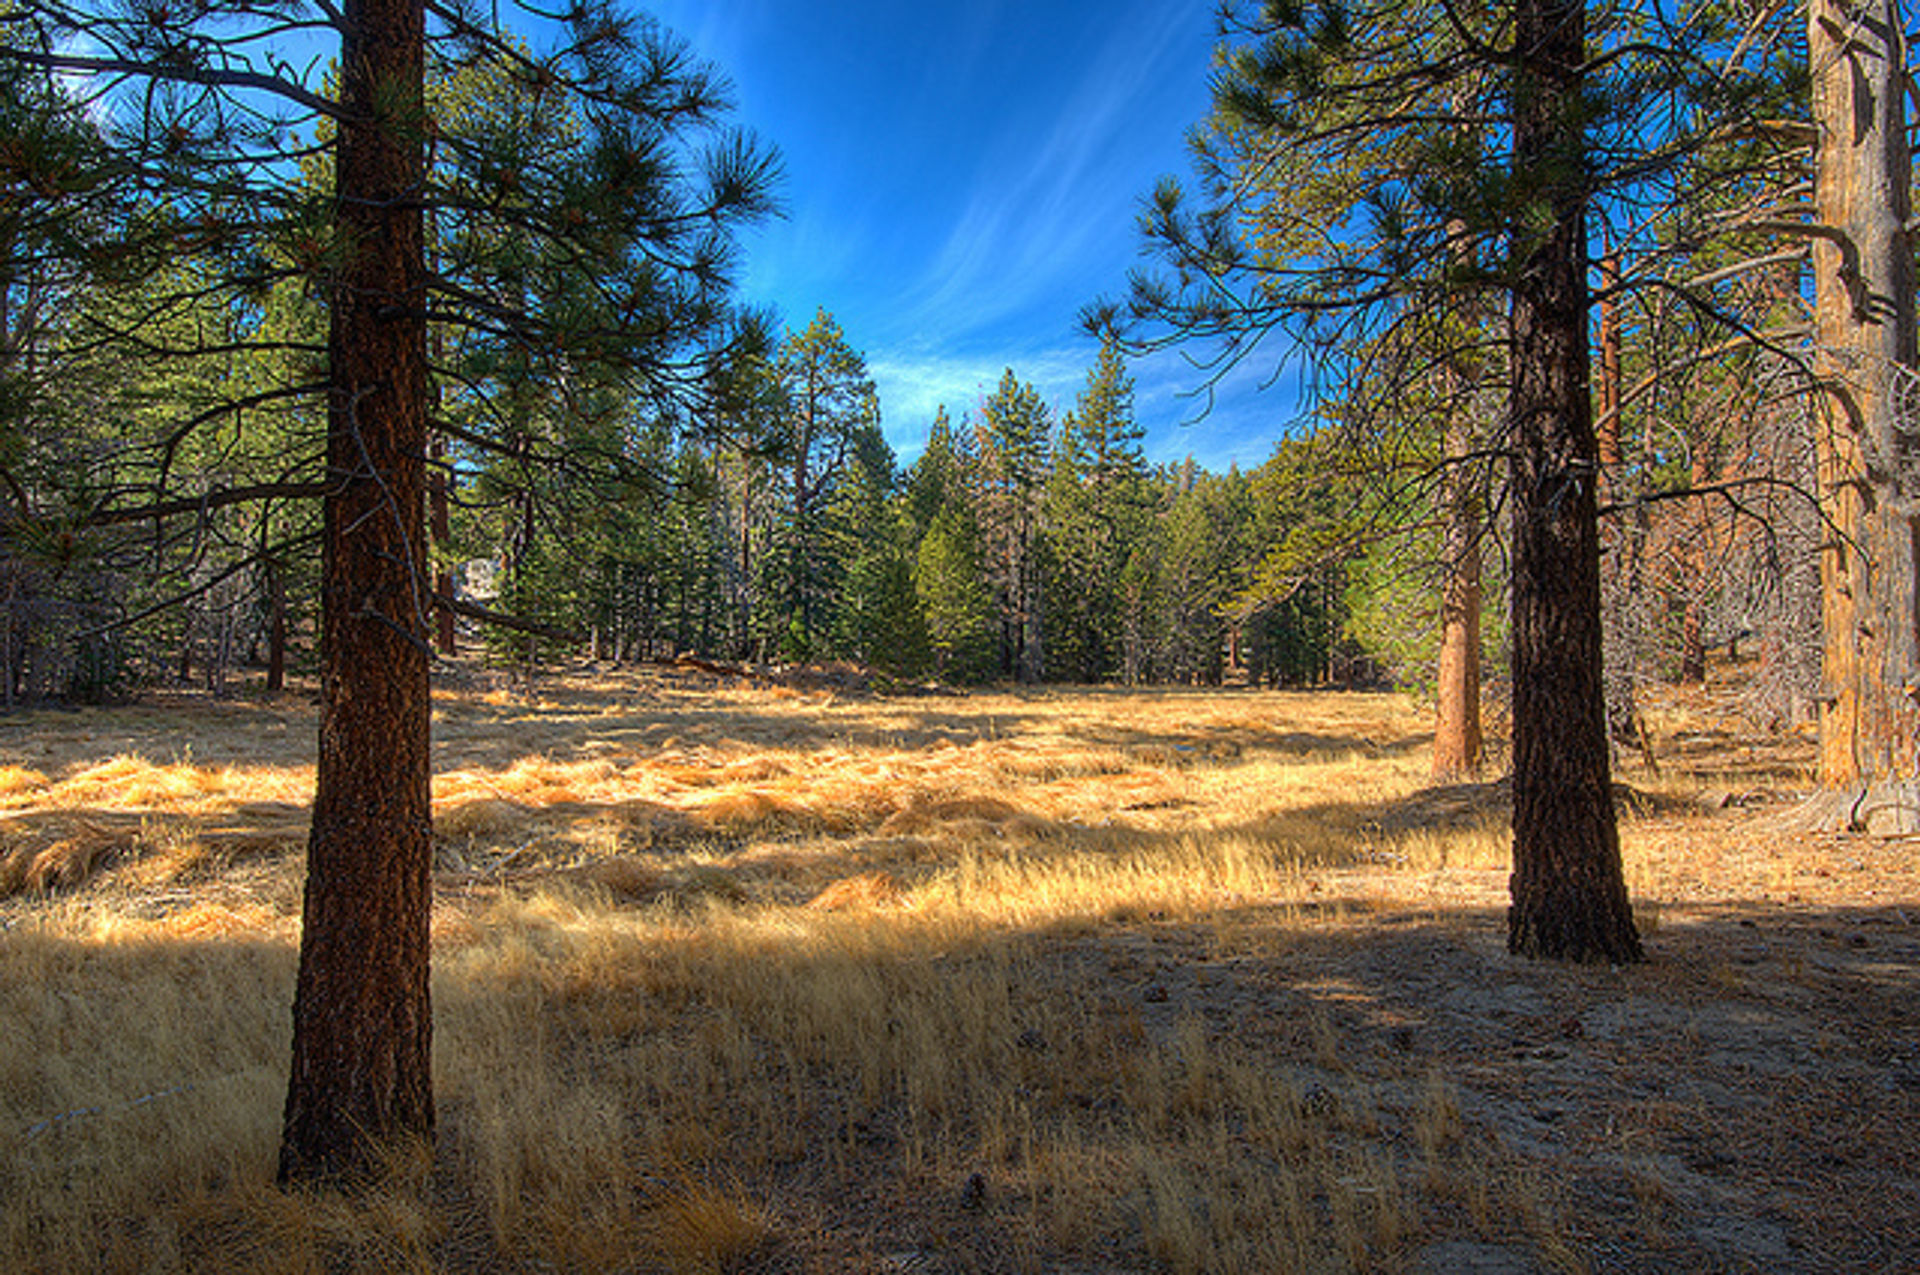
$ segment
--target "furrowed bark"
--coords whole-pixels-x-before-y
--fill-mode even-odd
[[[1511,302],[1514,549],[1512,587],[1514,802],[1509,949],[1523,957],[1627,963],[1643,956],[1625,888],[1612,800],[1602,678],[1601,610],[1595,490],[1599,467],[1589,388],[1584,174],[1579,67],[1584,59],[1584,10],[1581,0],[1522,0],[1516,11],[1517,63],[1513,96],[1515,178],[1532,196],[1516,244],[1518,273]]]
[[[424,266],[420,201],[424,176],[422,92],[424,15],[419,0],[347,0],[341,66],[341,116],[336,148],[336,217],[351,251],[331,294],[329,437],[322,594],[322,696],[316,797],[309,846],[291,1070],[279,1166],[281,1181],[362,1182],[391,1167],[394,1150],[426,1144],[433,1132],[429,947],[431,844],[429,789],[428,583],[424,521],[427,382]]]

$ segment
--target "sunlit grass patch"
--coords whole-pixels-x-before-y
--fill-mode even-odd
[[[533,818],[533,812],[526,806],[502,797],[481,796],[476,799],[458,801],[450,799],[438,804],[432,820],[436,837],[502,840],[511,837],[527,827]]]
[[[33,800],[49,785],[48,777],[40,771],[17,765],[0,766],[0,806],[16,804],[23,800]]]
[[[156,764],[143,757],[121,755],[66,775],[48,794],[49,801],[65,807],[112,806],[138,809],[179,806],[188,802],[197,802],[227,787],[219,771],[186,763]]]

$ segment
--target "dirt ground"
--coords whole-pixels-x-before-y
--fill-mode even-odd
[[[1664,908],[1644,966],[1629,970],[1547,968],[1506,956],[1501,875],[1484,872],[1451,910],[1382,910],[1367,921],[1298,929],[1279,953],[1221,953],[1203,932],[1156,926],[1059,946],[1060,959],[1109,969],[1115,1001],[1151,998],[1198,1014],[1251,1049],[1312,1058],[1311,1012],[1324,1006],[1341,1046],[1324,1079],[1370,1085],[1383,1116],[1410,1122],[1431,1076],[1453,1086],[1468,1135],[1486,1140],[1485,1164],[1521,1164],[1540,1174],[1576,1264],[1599,1270],[1920,1271],[1920,1156],[1913,1137],[1920,1126],[1920,934],[1911,925],[1912,906],[1859,899],[1811,906],[1736,900],[1675,903]],[[1413,1253],[1414,1270],[1543,1270],[1537,1247],[1436,1241]],[[1850,847],[1859,880],[1912,878],[1909,846]]]

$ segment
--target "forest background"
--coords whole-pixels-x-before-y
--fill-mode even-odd
[[[1100,343],[1077,401],[1062,411],[1009,367],[995,391],[953,419],[941,408],[921,456],[903,470],[881,431],[883,407],[855,342],[823,311],[730,369],[729,408],[697,416],[678,403],[624,402],[583,421],[576,398],[526,382],[507,447],[475,443],[475,419],[495,409],[457,386],[501,351],[471,345],[447,374],[446,433],[437,444],[433,560],[443,587],[501,626],[466,624],[466,643],[524,668],[568,654],[622,662],[684,655],[763,662],[853,661],[893,679],[1296,685],[1358,682],[1430,689],[1440,630],[1440,443],[1379,429],[1372,387],[1356,382],[1248,471],[1147,463],[1122,346]],[[325,421],[282,389],[325,321],[318,298],[289,279],[257,298],[220,295],[207,286],[220,229],[183,227],[162,271],[60,279],[46,258],[15,257],[5,310],[12,402],[8,475],[20,532],[5,543],[5,701],[116,699],[150,682],[193,682],[222,694],[241,667],[267,668],[269,687],[314,664],[317,505],[236,495],[300,496],[316,479]],[[1794,359],[1757,346],[1655,378],[1646,372],[1684,319],[1659,300],[1629,320],[1619,304],[1604,313],[1609,375],[1638,381],[1610,433],[1611,484],[1636,498],[1609,607],[1611,649],[1632,652],[1625,678],[1699,679],[1707,645],[1754,638],[1766,664],[1754,707],[1776,721],[1807,712],[1819,665],[1813,504],[1762,493],[1690,503],[1659,500],[1745,476],[1811,491],[1811,451],[1797,401],[1777,388],[1796,374]],[[1489,520],[1481,640],[1487,668],[1503,666],[1502,528]],[[164,493],[169,523],[143,523],[111,507],[133,490]],[[1776,287],[1760,304],[1792,308]],[[462,645],[443,623],[443,654]]]
[[[823,311],[803,325],[761,315],[762,349],[727,366],[724,396],[687,383],[588,403],[570,384],[583,352],[540,353],[483,329],[440,330],[432,558],[442,591],[519,623],[472,631],[525,667],[567,652],[623,661],[684,654],[762,662],[856,661],[894,679],[1294,685],[1362,681],[1430,688],[1438,642],[1447,477],[1434,377],[1408,377],[1389,337],[1318,347],[1314,408],[1253,471],[1147,464],[1121,345],[1100,347],[1076,403],[1049,403],[1011,367],[991,394],[930,421],[925,451],[903,472],[883,437],[881,404],[854,335]],[[153,680],[197,681],[220,693],[237,666],[312,668],[318,586],[315,503],[325,423],[314,399],[294,393],[321,340],[324,300],[311,281],[327,250],[309,208],[278,228],[238,226],[260,201],[236,195],[225,208],[162,190],[157,171],[105,199],[99,186],[47,200],[49,162],[109,144],[92,103],[48,75],[23,80],[7,106],[18,135],[0,341],[8,381],[6,471],[16,525],[5,542],[1,698],[111,699]],[[1769,160],[1702,154],[1688,201],[1630,225],[1631,201],[1604,210],[1605,269],[1635,285],[1603,300],[1596,334],[1611,528],[1607,606],[1610,695],[1626,736],[1636,679],[1698,679],[1707,645],[1753,637],[1765,663],[1755,706],[1770,721],[1806,714],[1819,679],[1810,401],[1803,356],[1789,344],[1724,336],[1787,331],[1806,318],[1802,241],[1744,271],[1730,202],[1764,203],[1761,174],[1792,182],[1792,129],[1769,140]],[[578,126],[551,112],[516,140],[509,125],[544,111],[507,70],[466,65],[434,88],[449,133],[465,127],[494,168],[447,153],[449,181],[488,181]],[[1678,33],[1771,76],[1777,106],[1795,94],[1804,34],[1773,9],[1744,22],[1731,10]],[[490,304],[578,323],[579,297],[542,292],[558,263],[493,243]],[[1504,666],[1504,527],[1491,515],[1473,534],[1487,577],[1477,642],[1489,669]],[[288,210],[317,198],[327,179],[323,127],[279,156],[300,172]],[[442,212],[434,239],[445,270],[481,244],[457,210]],[[1482,399],[1474,437],[1496,442],[1498,404]],[[1490,453],[1470,480],[1482,503],[1498,482]],[[1229,145],[1236,129],[1223,112],[1195,135]],[[243,253],[259,254],[246,287],[225,287]],[[448,614],[439,646],[457,644]]]

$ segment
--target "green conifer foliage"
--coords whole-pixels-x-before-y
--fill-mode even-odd
[[[769,583],[783,622],[782,653],[793,660],[832,655],[835,605],[851,561],[844,505],[836,515],[843,485],[865,481],[882,489],[891,483],[891,454],[884,458],[885,477],[875,476],[881,462],[870,455],[868,472],[862,475],[861,448],[886,447],[879,433],[879,403],[862,355],[852,348],[838,323],[823,310],[803,330],[788,335],[774,364],[785,406],[778,441],[776,474],[781,515],[772,538]]]
[[[979,511],[984,567],[999,625],[999,664],[1002,671],[1025,683],[1038,682],[1044,674],[1044,547],[1042,539],[1042,501],[1051,428],[1050,412],[1038,391],[1007,368],[994,394],[983,403],[976,432],[980,472]]]
[[[259,347],[256,309],[280,281],[300,281],[327,311],[328,341],[316,375],[272,391],[325,404],[326,469],[279,482],[183,490],[177,461],[195,444],[219,455],[251,423],[241,405],[179,386],[159,444],[134,455],[79,513],[83,528],[149,523],[157,540],[205,529],[213,512],[263,500],[323,495],[321,729],[281,1173],[286,1179],[365,1179],[395,1144],[431,1138],[427,636],[435,600],[424,542],[429,428],[454,434],[471,464],[503,462],[512,481],[514,551],[527,563],[539,552],[535,473],[567,472],[575,492],[632,477],[627,426],[698,398],[736,333],[729,284],[735,228],[771,210],[772,157],[717,121],[727,108],[725,85],[661,30],[593,0],[540,18],[545,48],[529,53],[486,7],[405,0],[348,0],[340,7],[263,3],[29,3],[9,12],[0,75],[62,74],[100,122],[100,174],[124,176],[135,192],[99,234],[67,248],[69,269],[84,269],[98,240],[193,273],[172,298],[253,321],[200,324],[193,341],[159,346],[195,370]],[[426,87],[484,67],[494,96],[471,112],[430,102]],[[278,50],[297,32],[340,41],[338,62],[290,63]],[[65,189],[60,148],[39,147],[26,186]],[[93,348],[104,354],[155,348],[143,326],[119,325]],[[430,366],[429,346],[454,352]],[[19,523],[45,528],[29,507]]]
[[[980,563],[977,532],[970,513],[963,506],[947,505],[936,515],[920,545],[914,573],[914,586],[921,604],[937,676],[961,683],[985,680],[995,673],[995,618],[992,601]]]
[[[1045,580],[1045,642],[1051,679],[1093,682],[1120,675],[1122,670],[1119,578],[1133,543],[1144,534],[1150,501],[1141,446],[1143,431],[1132,413],[1133,386],[1117,343],[1105,341],[1074,411],[1062,419],[1043,506],[1050,569]]]

